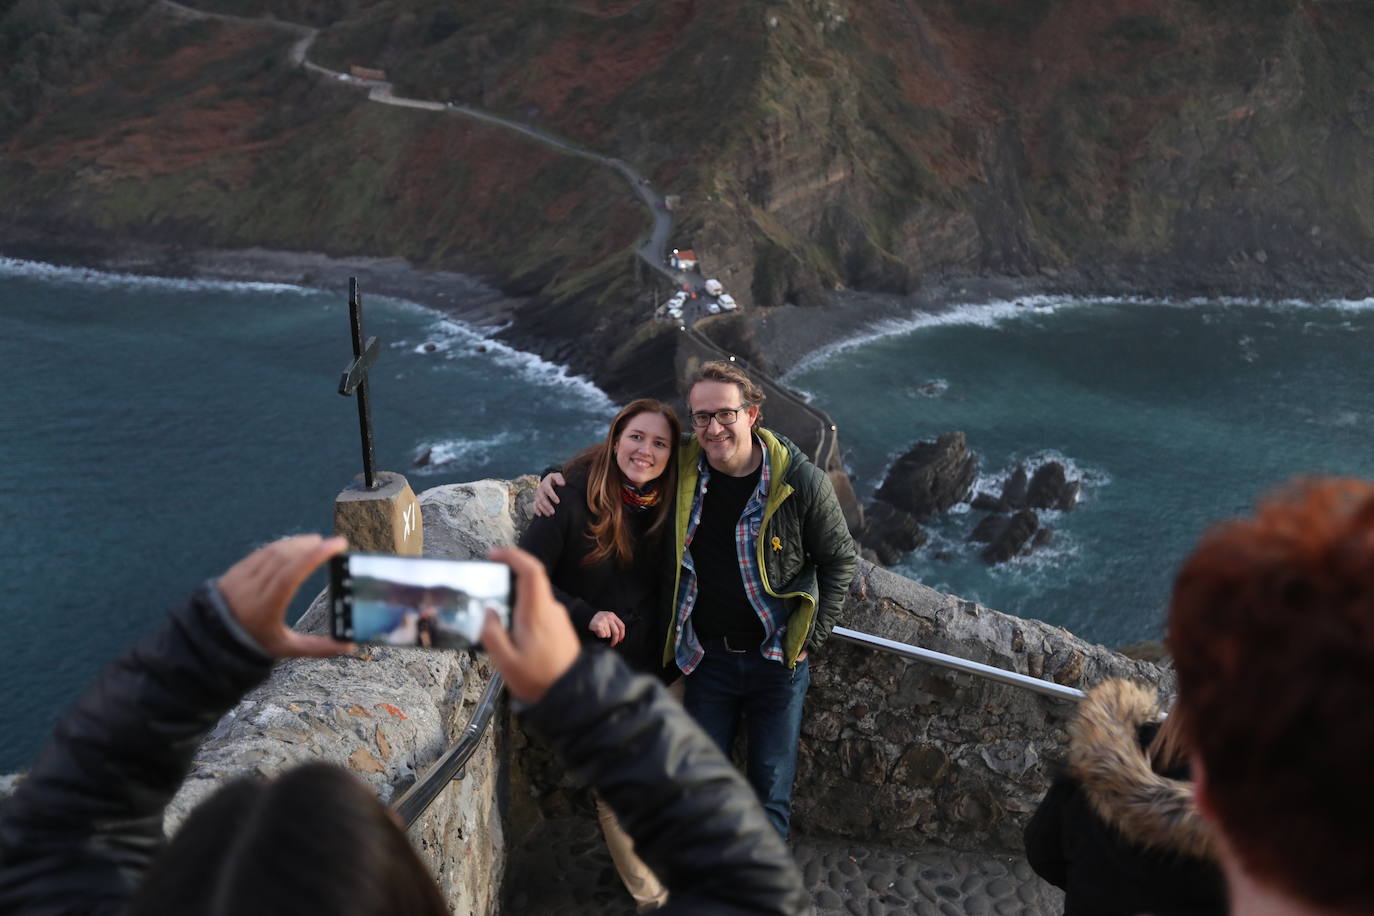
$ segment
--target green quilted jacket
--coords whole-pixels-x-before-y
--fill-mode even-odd
[[[783,647],[786,664],[793,668],[803,648],[810,652],[823,644],[838,621],[857,563],[855,546],[829,476],[807,458],[791,440],[759,426],[754,430],[766,445],[772,479],[756,549],[766,592],[787,602],[789,612]],[[695,438],[679,450],[679,478],[676,505],[676,534],[677,577],[680,581],[687,527],[699,476],[697,466],[701,448]],[[673,632],[670,626],[664,653],[665,666],[673,659]]]

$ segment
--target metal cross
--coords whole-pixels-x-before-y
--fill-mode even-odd
[[[356,392],[361,435],[365,483],[367,489],[376,489],[373,440],[368,393],[367,371],[376,361],[378,353],[378,341],[376,337],[368,338],[364,348],[360,296],[356,277],[349,277],[349,309],[354,359],[342,374],[338,390],[340,395],[348,396]]]

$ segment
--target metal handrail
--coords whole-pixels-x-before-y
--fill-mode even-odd
[[[500,674],[495,674],[487,685],[460,740],[424,772],[392,805],[407,830],[418,820],[448,783],[463,776],[463,768],[475,752],[489,725],[504,683]]]
[[[475,752],[489,725],[504,684],[501,675],[495,674],[487,685],[460,740],[422,774],[392,805],[407,829],[419,819],[448,783],[463,776],[462,769]],[[832,632],[834,638],[868,648],[970,674],[1000,683],[1025,689],[1058,699],[1077,701],[1086,697],[1081,690],[1019,673],[836,625]]]
[[[903,643],[836,625],[832,632],[834,638],[904,657],[971,674],[993,681],[1030,690],[1054,698],[1076,701],[1085,698],[1085,693],[1078,689],[939,652]]]

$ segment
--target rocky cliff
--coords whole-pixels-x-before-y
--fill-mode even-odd
[[[634,164],[682,200],[673,244],[695,248],[748,306],[822,302],[830,288],[906,291],[951,274],[1039,275],[1072,289],[1271,293],[1363,293],[1374,248],[1374,172],[1364,154],[1374,131],[1374,8],[1340,0],[928,0],[861,3],[809,0],[704,5],[690,0],[521,0],[500,5],[412,0],[206,0],[216,10],[320,27],[310,58],[328,66],[384,68],[400,94],[471,104],[521,120]],[[185,19],[148,0],[108,0],[78,15],[52,0],[21,0],[0,13],[0,49],[14,66],[0,97],[0,241],[10,250],[50,251],[60,243],[141,239],[179,245],[249,246],[403,257],[421,266],[477,271],[529,300],[509,333],[601,375],[606,343],[627,340],[648,308],[630,251],[650,221],[617,174],[503,131],[443,113],[388,108],[294,66],[287,51],[299,35],[268,24]]]

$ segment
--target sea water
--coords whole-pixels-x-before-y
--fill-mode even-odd
[[[897,570],[927,584],[1018,616],[1039,618],[1111,647],[1162,636],[1169,588],[1181,562],[1211,523],[1248,513],[1258,497],[1300,474],[1337,474],[1373,477],[1374,361],[1369,358],[1374,322],[1374,301],[1305,302],[1089,300],[1038,298],[970,305],[881,324],[805,360],[784,379],[837,419],[847,464],[862,499],[871,498],[893,460],[917,441],[961,429],[979,460],[975,490],[999,494],[1006,475],[1021,461],[1032,470],[1047,460],[1059,460],[1082,485],[1081,503],[1071,511],[1040,513],[1053,532],[1049,545],[1003,565],[987,566],[966,538],[983,514],[962,503],[930,525],[931,541],[899,563]]]
[[[157,624],[171,605],[255,547],[282,535],[331,529],[333,500],[362,468],[356,400],[337,394],[341,372],[352,359],[346,297],[296,286],[152,279],[0,259],[4,295],[0,311],[0,575],[4,583],[0,626],[5,654],[0,674],[0,773],[25,767],[59,712],[110,658]],[[364,293],[364,332],[380,339],[380,357],[369,376],[378,468],[405,473],[415,491],[445,483],[532,473],[601,437],[615,407],[597,387],[430,309]],[[476,283],[453,292],[456,299],[491,297],[494,292]],[[294,605],[297,615],[324,583],[317,574]]]
[[[862,498],[871,496],[891,462],[915,441],[962,429],[979,460],[978,489],[996,492],[1014,464],[1059,460],[1084,484],[1081,502],[1072,512],[1044,514],[1054,539],[1030,556],[988,568],[964,539],[980,515],[961,505],[932,525],[931,543],[901,561],[899,572],[995,608],[1061,625],[1091,640],[1116,645],[1159,636],[1171,575],[1208,523],[1247,511],[1257,495],[1301,472],[1374,476],[1369,437],[1374,370],[1367,358],[1374,302],[1153,302],[1126,300],[1025,299],[972,305],[885,323],[812,355],[785,378],[837,418],[848,465]],[[98,670],[201,582],[272,537],[330,528],[333,498],[360,469],[356,402],[336,394],[340,371],[352,359],[343,296],[287,285],[149,279],[0,259],[0,345],[5,391],[0,400],[0,621],[6,656],[0,672],[0,773],[25,767],[56,716]],[[383,341],[371,378],[378,467],[404,472],[417,491],[443,483],[534,472],[599,437],[615,408],[595,386],[442,315],[411,303],[365,295],[365,331]],[[494,292],[474,282],[453,297],[479,302]],[[307,598],[323,586],[319,575],[301,591]]]

